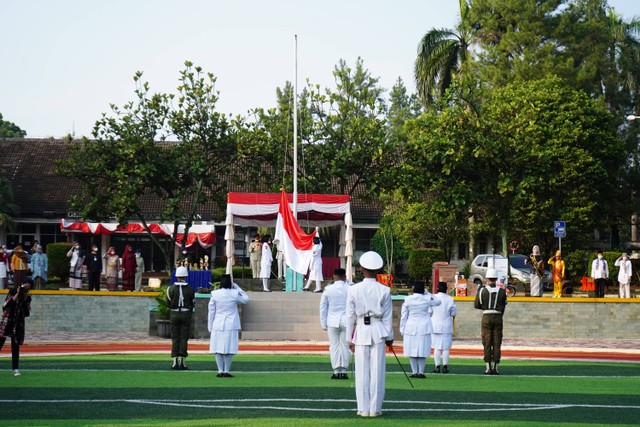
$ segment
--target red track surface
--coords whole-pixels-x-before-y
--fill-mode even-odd
[[[172,343],[168,342],[150,343],[82,343],[58,344],[26,344],[21,347],[21,354],[79,354],[102,353],[119,353],[170,352]],[[640,362],[640,355],[637,351],[633,353],[617,352],[606,348],[599,351],[589,350],[581,351],[577,350],[551,349],[503,349],[502,354],[504,358],[537,359],[592,360],[623,361]],[[259,352],[270,353],[274,352],[303,353],[320,353],[329,351],[328,345],[296,343],[276,345],[252,343],[239,345],[240,352]],[[482,350],[465,348],[460,349],[453,348],[450,354],[454,357],[482,357]],[[193,351],[208,351],[209,347],[208,343],[190,343],[189,348]],[[402,354],[401,347],[396,347],[396,354]]]

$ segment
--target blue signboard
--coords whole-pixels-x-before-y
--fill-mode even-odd
[[[565,221],[555,221],[554,224],[554,237],[559,238],[567,237],[566,236],[566,225]]]

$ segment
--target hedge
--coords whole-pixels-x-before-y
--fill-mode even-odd
[[[433,263],[439,261],[445,261],[444,253],[441,249],[431,248],[412,249],[409,253],[408,268],[409,276],[415,279],[421,279],[428,283],[431,278]]]
[[[68,279],[70,272],[70,263],[67,254],[73,245],[68,242],[59,242],[57,243],[52,243],[48,244],[46,254],[48,259],[49,269],[49,276],[51,277],[56,276],[60,278],[63,283]]]

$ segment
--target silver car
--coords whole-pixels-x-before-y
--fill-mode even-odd
[[[477,285],[481,285],[485,282],[485,278],[489,263],[489,258],[501,259],[505,259],[504,256],[496,254],[481,254],[476,256],[470,265],[470,278],[473,283]],[[511,278],[512,278],[526,285],[530,284],[531,279],[530,270],[530,264],[524,264],[528,257],[524,255],[517,254],[509,256],[510,272]],[[552,279],[550,271],[545,270],[545,276],[543,279],[543,288],[547,290]]]

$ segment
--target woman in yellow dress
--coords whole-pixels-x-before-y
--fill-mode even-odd
[[[565,277],[565,264],[561,256],[561,252],[559,249],[555,254],[555,255],[548,260],[548,264],[552,266],[552,277],[554,285],[554,298],[560,298],[562,291],[562,284]]]

